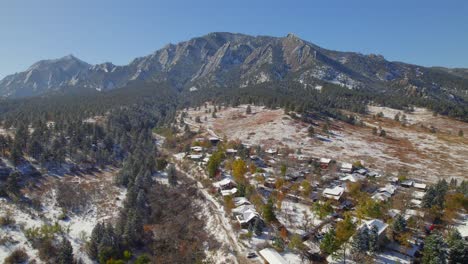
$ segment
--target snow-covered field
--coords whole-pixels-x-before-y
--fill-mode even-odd
[[[246,114],[246,104],[235,108],[224,108],[218,111],[215,118],[202,106],[199,110],[189,109],[187,123],[191,124],[193,130],[205,129],[208,135],[226,136],[230,140],[238,139],[248,144],[259,144],[266,148],[272,147],[277,148],[288,147],[294,150],[301,149],[302,154],[317,158],[323,157],[335,159],[339,162],[353,162],[359,160],[363,161],[366,166],[387,173],[396,173],[404,168],[409,171],[411,177],[424,181],[435,181],[442,177],[448,179],[454,177],[461,179],[467,179],[466,171],[468,152],[468,136],[458,137],[458,131],[462,130],[468,134],[468,124],[442,116],[434,116],[430,111],[417,107],[413,113],[405,113],[407,122],[405,126],[393,120],[395,115],[401,111],[384,107],[369,106],[370,114],[359,116],[366,126],[355,126],[336,120],[331,120],[330,134],[326,135],[322,130],[323,120],[317,120],[315,130],[316,135],[312,138],[307,136],[307,124],[297,121],[286,115],[282,109],[271,110],[256,106],[251,106],[252,114]],[[380,137],[372,134],[372,127],[381,128],[387,132],[387,138]],[[381,112],[385,114],[383,118],[375,119],[371,116]],[[193,122],[197,116],[201,118],[201,123]],[[436,127],[437,133],[431,133],[431,126]],[[208,105],[208,109],[213,109],[213,105]]]

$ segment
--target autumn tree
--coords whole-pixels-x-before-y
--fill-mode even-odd
[[[345,214],[345,216],[343,220],[338,222],[335,229],[336,229],[336,237],[340,244],[346,242],[354,233],[356,229],[356,225],[354,224],[350,215],[349,214]]]
[[[246,181],[244,177],[244,176],[247,171],[247,167],[243,159],[236,159],[232,164],[232,171],[234,179],[237,183],[245,183]]]

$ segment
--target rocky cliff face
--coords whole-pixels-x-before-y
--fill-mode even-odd
[[[57,60],[42,61],[33,65],[27,71],[8,76],[0,82],[0,96],[18,97],[37,95],[52,90],[80,87],[94,89],[101,91],[122,87],[133,81],[166,81],[176,89],[180,90],[192,87],[215,86],[244,87],[265,82],[286,79],[299,82],[306,86],[314,87],[321,82],[330,82],[351,89],[380,90],[397,90],[412,94],[429,95],[456,98],[468,98],[468,78],[463,69],[452,70],[439,68],[429,68],[397,62],[389,62],[379,55],[366,55],[350,52],[340,52],[325,49],[303,40],[292,34],[285,37],[251,36],[240,34],[217,32],[176,44],[170,44],[148,56],[137,58],[127,65],[119,66],[107,63],[92,66],[79,60],[71,55]]]

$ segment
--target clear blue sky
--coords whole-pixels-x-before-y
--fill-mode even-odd
[[[148,54],[168,43],[174,43],[215,31],[225,31],[259,35],[283,36],[290,32],[325,48],[347,51],[382,54],[388,59],[429,66],[468,67],[468,1],[400,0],[383,1],[375,0],[320,0],[276,1],[238,0],[226,1],[220,0],[154,1],[84,0],[0,0],[0,77],[25,69],[37,60],[57,57],[72,54],[92,64],[110,61],[116,64],[126,64],[134,58]]]

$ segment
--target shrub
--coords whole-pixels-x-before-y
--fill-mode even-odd
[[[4,261],[5,264],[14,264],[26,262],[29,258],[27,254],[24,249],[17,249],[11,253]]]

